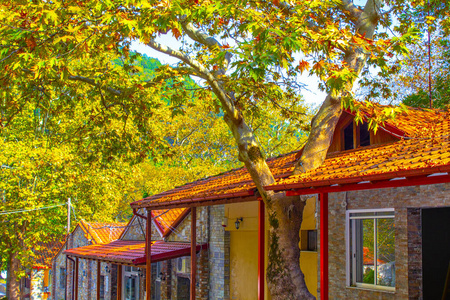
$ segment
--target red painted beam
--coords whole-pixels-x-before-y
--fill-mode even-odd
[[[265,280],[265,276],[264,272],[265,268],[265,204],[262,198],[259,202],[258,221],[258,300],[264,300]]]
[[[147,210],[146,229],[146,242],[145,246],[146,262],[146,300],[151,300],[151,238],[151,229],[152,225],[151,210]]]
[[[194,208],[191,208],[191,269],[190,296],[190,300],[195,300],[196,294],[196,279],[197,263],[196,246],[197,248],[196,241],[196,222],[197,218],[196,211],[196,207],[192,207]]]
[[[97,284],[96,291],[97,300],[100,300],[100,286],[101,270],[101,262],[99,261],[97,261],[97,276],[96,280]]]
[[[328,300],[328,193],[319,193],[320,211],[320,294],[322,300]]]
[[[79,259],[80,258],[76,257],[75,262],[75,284],[74,282],[75,287],[74,296],[74,300],[78,300],[78,280],[79,264]]]
[[[122,298],[122,270],[123,266],[119,264],[116,264],[117,270],[117,300],[121,300]]]
[[[356,183],[343,185],[333,186],[325,186],[314,188],[304,188],[286,191],[286,195],[288,196],[305,195],[309,194],[328,193],[350,191],[375,189],[386,188],[403,187],[408,186],[423,185],[445,183],[450,182],[450,175],[438,175],[436,176],[426,177],[420,176],[403,179],[395,180],[386,180],[374,182],[366,183]]]

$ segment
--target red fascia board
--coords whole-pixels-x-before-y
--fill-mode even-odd
[[[420,176],[414,177],[410,177],[405,179],[393,180],[387,180],[375,182],[365,183],[355,183],[346,185],[338,186],[325,186],[317,188],[309,188],[293,190],[286,190],[286,196],[309,195],[307,194],[327,193],[362,190],[400,187],[422,185],[445,183],[450,182],[450,175],[436,175],[438,176],[426,177]]]
[[[166,260],[173,259],[185,256],[190,256],[191,250],[190,246],[185,248],[181,249],[158,254],[155,254],[151,255],[151,261],[152,263]],[[138,265],[145,264],[146,262],[146,255],[142,256],[144,257],[137,258],[132,260],[133,264]],[[196,252],[199,252],[200,250],[204,250],[208,249],[208,245],[207,243],[202,245],[197,245],[196,250]]]

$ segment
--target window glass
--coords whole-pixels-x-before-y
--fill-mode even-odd
[[[353,129],[353,122],[349,122],[351,123],[344,129],[344,150],[347,150],[354,149]]]
[[[60,288],[64,288],[66,284],[66,269],[62,267],[60,269],[60,273],[59,282]]]
[[[395,260],[395,250],[394,240],[395,236],[394,229],[394,219],[377,219],[377,237],[376,241],[377,249],[377,261],[379,262],[377,266],[377,285],[395,287],[395,274],[394,270]]]
[[[392,288],[395,287],[395,236],[394,211],[381,211],[373,212],[364,212],[350,213],[349,218],[350,224],[349,228],[350,232],[350,259],[350,279],[352,285],[368,285]]]
[[[101,275],[100,278],[100,300],[104,300],[105,298],[105,276]]]
[[[369,146],[370,144],[370,133],[368,129],[368,125],[367,123],[363,123],[359,125],[360,127],[360,146]]]

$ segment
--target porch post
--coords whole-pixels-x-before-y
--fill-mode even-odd
[[[258,221],[258,300],[264,300],[265,280],[265,267],[264,269],[265,263],[265,204],[262,198],[259,202]]]
[[[123,283],[122,274],[122,265],[117,264],[116,266],[117,268],[117,300],[121,300],[122,298],[122,281]]]
[[[196,211],[196,207],[192,207],[191,210],[191,269],[190,296],[190,300],[195,300],[196,290],[196,276],[197,270],[196,245],[196,218],[197,220]]]
[[[101,269],[101,265],[100,261],[97,261],[97,300],[100,300],[100,280],[101,272],[100,267]]]
[[[151,229],[152,221],[151,210],[149,209],[147,210],[146,229],[146,242],[145,246],[146,256],[146,300],[151,300]]]
[[[78,280],[79,264],[79,259],[80,258],[76,257],[75,262],[75,281],[74,286],[75,284],[74,299],[77,300],[78,300]]]
[[[328,300],[328,193],[319,193],[320,209],[320,294],[322,300]]]

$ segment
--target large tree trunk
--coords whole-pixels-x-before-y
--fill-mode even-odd
[[[284,192],[271,196],[268,202],[269,230],[269,246],[267,276],[267,280],[272,299],[314,299],[314,296],[308,291],[303,274],[300,267],[300,251],[299,247],[300,237],[300,232],[305,204],[299,197],[287,197]]]
[[[20,269],[20,262],[17,254],[13,252],[10,257],[8,271],[7,292],[7,296],[8,300],[19,300],[20,298],[20,283],[19,279],[17,275],[19,273]]]

